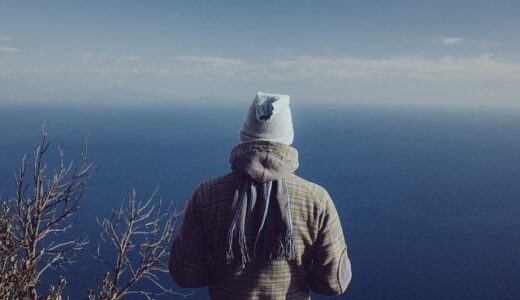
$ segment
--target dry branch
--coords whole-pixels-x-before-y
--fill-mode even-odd
[[[55,170],[49,172],[45,160],[49,145],[44,127],[40,144],[35,150],[31,161],[28,155],[23,156],[19,169],[15,175],[16,193],[1,204],[0,213],[0,299],[37,299],[58,300],[63,298],[62,294],[67,283],[64,277],[60,276],[56,283],[45,288],[42,283],[43,274],[50,269],[63,268],[75,262],[77,257],[83,250],[88,241],[85,237],[68,237],[67,234],[72,225],[70,218],[77,212],[85,192],[86,184],[94,169],[93,165],[88,161],[86,142],[84,152],[78,164],[65,163],[63,149],[58,149],[59,163]],[[174,294],[188,296],[174,291],[159,280],[162,273],[168,274],[167,262],[173,233],[180,213],[172,210],[172,205],[163,208],[160,200],[155,200],[156,191],[147,200],[142,202],[137,200],[136,194],[133,190],[129,197],[123,201],[120,207],[105,218],[98,222],[102,230],[102,242],[98,246],[94,257],[106,264],[109,270],[98,283],[98,287],[88,291],[87,299],[118,299],[130,295],[140,295],[149,300],[162,295]],[[139,290],[136,285],[146,281],[155,286],[155,291],[147,291]],[[116,258],[112,260],[113,255],[106,257],[102,244],[109,247]]]
[[[33,169],[32,180],[28,179],[28,167],[29,156],[24,155],[18,171],[15,175],[16,185],[16,195],[4,202],[2,211],[0,215],[0,265],[1,269],[0,286],[0,298],[40,298],[36,288],[40,282],[44,272],[52,268],[64,267],[75,262],[75,258],[88,242],[85,237],[66,239],[56,242],[56,238],[63,236],[71,226],[69,218],[76,212],[84,195],[86,184],[94,169],[88,159],[86,143],[85,148],[81,161],[76,166],[72,162],[65,166],[64,160],[63,149],[58,148],[59,165],[49,177],[46,163],[44,159],[48,149],[47,134],[43,127],[41,143],[34,152],[32,163]],[[57,286],[51,287],[48,299],[54,299],[52,295],[59,295],[64,288],[65,280],[61,277]],[[52,232],[54,241],[47,239]]]
[[[160,283],[158,275],[162,273],[168,273],[167,261],[169,256],[169,251],[175,226],[180,214],[172,210],[171,204],[164,210],[160,200],[155,201],[156,190],[146,201],[138,201],[134,190],[120,207],[102,220],[97,220],[102,230],[101,238],[117,255],[114,263],[102,253],[101,243],[98,247],[94,257],[106,264],[111,271],[106,274],[100,282],[96,294],[93,290],[89,291],[88,299],[120,299],[125,296],[138,294],[148,299],[167,294],[178,294],[173,290]],[[139,290],[135,288],[136,284],[142,281],[148,281],[156,287],[157,292]]]

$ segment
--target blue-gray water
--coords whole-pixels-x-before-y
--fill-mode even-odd
[[[347,239],[354,275],[348,291],[341,299],[520,299],[520,113],[483,110],[368,108],[346,106],[315,109],[293,105],[296,138],[294,146],[299,150],[301,160],[298,174],[326,187],[335,201]],[[173,200],[178,208],[182,208],[191,191],[201,180],[228,172],[228,151],[238,142],[238,134],[248,103],[215,106],[170,104],[132,105],[116,104],[74,105],[0,104],[0,197],[5,198],[14,192],[13,174],[23,153],[30,152],[38,143],[42,122],[46,123],[52,149],[63,143],[67,158],[78,159],[84,137],[88,136],[89,154],[97,169],[88,187],[88,192],[76,220],[74,232],[87,232],[94,248],[100,235],[95,217],[102,217],[135,187],[140,197],[147,197],[157,185],[163,200]],[[68,293],[77,299],[107,268],[94,262],[85,255],[72,273],[66,273],[69,283]],[[198,289],[193,299],[207,299],[207,293]],[[171,280],[164,277],[165,285]]]

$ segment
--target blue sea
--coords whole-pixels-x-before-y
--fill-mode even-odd
[[[337,299],[487,299],[520,299],[520,112],[507,109],[435,107],[378,107],[348,105],[318,106],[293,104],[295,143],[300,155],[300,167],[296,173],[325,187],[335,201],[347,240],[353,271],[353,279],[347,293]],[[134,103],[100,101],[91,104],[49,103],[0,103],[0,197],[4,199],[15,193],[14,174],[24,153],[31,153],[38,144],[43,122],[50,140],[49,163],[51,167],[56,161],[58,145],[63,145],[66,159],[77,160],[87,137],[90,158],[97,170],[91,180],[80,210],[74,219],[73,234],[87,233],[92,250],[98,245],[100,229],[95,220],[105,216],[135,189],[139,198],[145,199],[159,186],[158,196],[165,202],[173,201],[176,208],[182,209],[192,190],[204,179],[225,174],[229,169],[228,157],[230,149],[238,142],[238,134],[249,103],[212,103],[206,102],[169,104],[164,102]],[[108,270],[105,266],[91,260],[85,252],[77,264],[64,274],[69,284],[66,292],[73,299],[79,298]],[[197,289],[189,299],[208,299],[206,289]],[[45,277],[46,282],[55,283],[56,273],[48,272]],[[161,281],[166,285],[175,284],[166,275]],[[178,292],[189,293],[193,290],[178,288]]]

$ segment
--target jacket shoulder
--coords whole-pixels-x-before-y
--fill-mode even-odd
[[[318,208],[322,209],[329,205],[332,200],[329,194],[325,188],[318,184],[305,179],[298,176],[294,174],[288,177],[288,183],[289,189],[293,189],[295,191],[302,191],[306,198],[314,203]]]
[[[195,189],[193,193],[196,197],[198,204],[201,205],[207,204],[207,202],[212,202],[217,201],[222,199],[220,198],[229,198],[234,192],[235,187],[238,176],[237,172],[234,171],[227,174],[220,176],[207,179],[201,182]]]
[[[234,171],[227,174],[215,177],[210,178],[203,181],[197,186],[196,190],[209,190],[215,188],[222,188],[222,186],[226,186],[234,184],[238,178],[238,172]]]

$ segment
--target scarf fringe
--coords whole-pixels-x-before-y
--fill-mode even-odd
[[[270,201],[271,193],[259,193],[260,199],[248,199],[252,197],[256,197],[257,193],[245,193],[253,188],[253,182],[249,178],[240,182],[238,188],[238,197],[233,204],[231,214],[231,221],[229,225],[226,238],[225,257],[227,264],[238,263],[242,269],[251,262],[250,250],[252,250],[252,257],[263,259],[267,261],[274,260],[294,260],[296,257],[296,251],[293,238],[292,223],[290,207],[290,200],[285,179],[278,180],[276,183],[278,188],[283,188],[282,196],[277,193],[274,195],[284,197],[283,201]],[[247,225],[252,219],[250,207],[247,203],[259,202],[263,202],[262,221],[256,233],[252,237],[247,235]],[[280,212],[282,228],[263,227],[267,213],[274,203],[281,204]],[[244,221],[240,216],[245,208],[246,212],[245,224],[240,224]],[[272,181],[263,187],[271,190]],[[263,247],[260,250],[261,256],[257,256],[257,247]],[[264,242],[258,245],[259,236],[261,236]],[[248,240],[253,243],[253,249],[248,244]]]
[[[226,251],[225,255],[226,259],[226,263],[229,264],[234,260],[233,249],[233,241],[235,229],[233,225],[232,227],[228,232],[226,242]]]

